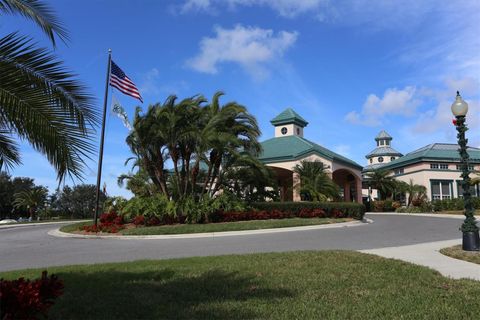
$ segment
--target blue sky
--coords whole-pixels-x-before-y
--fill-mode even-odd
[[[273,137],[273,128],[269,121],[287,107],[292,107],[309,122],[304,136],[365,166],[365,155],[375,147],[374,136],[384,128],[394,137],[393,147],[404,154],[433,142],[456,142],[450,106],[458,89],[470,106],[468,118],[470,146],[480,147],[480,1],[408,0],[398,1],[264,0],[207,0],[149,1],[108,0],[62,1],[48,1],[70,31],[70,43],[58,45],[56,52],[89,88],[97,99],[98,109],[102,107],[108,47],[113,50],[113,59],[138,86],[144,98],[144,109],[151,103],[163,102],[169,94],[175,94],[182,98],[198,94],[210,97],[218,90],[225,91],[224,102],[234,100],[246,106],[256,117],[262,130],[261,141]],[[115,177],[130,170],[123,163],[131,155],[124,141],[129,131],[110,113],[107,122],[104,168],[108,194],[129,196],[129,192],[117,186]],[[47,185],[52,192],[57,185],[55,172],[45,159],[26,144],[22,144],[23,164],[12,171],[13,176],[32,176],[38,184]],[[2,35],[17,30],[32,37],[41,45],[50,46],[45,37],[34,25],[20,17],[2,17],[0,28]],[[113,90],[131,118],[138,102]],[[84,182],[95,183],[96,161],[89,161]]]

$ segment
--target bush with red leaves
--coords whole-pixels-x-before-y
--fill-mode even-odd
[[[256,220],[279,219],[283,219],[296,217],[307,218],[320,218],[327,217],[327,215],[323,209],[315,208],[304,208],[297,212],[283,211],[275,209],[269,211],[265,210],[252,210],[241,212],[237,212],[233,211],[229,212],[219,211],[214,213],[210,218],[212,222],[226,222],[243,221]],[[341,212],[337,214],[340,217]],[[336,217],[336,215],[331,215]]]
[[[145,216],[141,215],[139,215],[134,218],[133,223],[135,226],[144,225],[145,225]]]
[[[93,225],[83,226],[82,230],[89,232],[101,232],[116,233],[120,230],[125,228],[124,223],[123,217],[118,215],[114,211],[109,213],[103,213],[100,217],[100,222],[97,226]]]
[[[47,271],[43,271],[40,279],[32,280],[21,278],[17,280],[8,280],[0,279],[0,319],[5,320],[11,320],[16,319],[29,320],[38,319],[37,316],[47,317],[48,310],[54,303],[54,299],[63,294],[63,281],[58,279],[55,275],[47,276]]]

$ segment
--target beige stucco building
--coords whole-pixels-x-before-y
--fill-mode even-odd
[[[262,142],[263,153],[258,158],[264,163],[276,171],[280,193],[281,201],[300,201],[300,195],[297,189],[293,187],[299,182],[299,177],[293,172],[293,168],[303,160],[313,161],[317,160],[322,162],[329,168],[329,172],[334,182],[341,187],[341,195],[345,201],[362,202],[362,174],[361,176],[362,167],[353,161],[334,152],[322,146],[304,138],[304,129],[309,123],[289,107],[275,118],[271,120],[275,134],[274,138]]]
[[[426,187],[429,200],[438,200],[462,197],[461,181],[460,158],[457,144],[438,143],[434,143],[410,152],[403,156],[393,149],[382,153],[381,147],[377,143],[377,148],[366,156],[368,164],[363,171],[364,174],[372,170],[379,169],[390,171],[390,174],[397,180],[409,183],[411,179],[414,184],[422,185]],[[469,147],[468,149],[470,170],[480,170],[480,149]],[[471,187],[471,194],[476,197],[480,196],[479,185]],[[385,139],[388,135],[390,143],[392,139],[384,130],[374,139],[378,142],[378,138]],[[372,198],[376,198],[376,193],[372,192]],[[364,189],[363,192],[365,197],[368,191]],[[379,161],[379,157],[383,157],[383,161]]]

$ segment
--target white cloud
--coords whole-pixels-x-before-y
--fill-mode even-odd
[[[334,151],[339,154],[347,157],[350,156],[351,147],[349,145],[341,144],[334,147]]]
[[[368,95],[360,113],[353,111],[349,112],[345,117],[345,120],[353,124],[357,124],[369,126],[376,126],[381,125],[384,118],[388,116],[400,115],[405,117],[412,116],[422,101],[416,96],[416,88],[412,86],[408,86],[399,91],[397,88],[390,88],[385,91],[382,98],[381,98],[374,94]]]
[[[187,0],[181,7],[181,12],[183,13],[193,11],[207,11],[211,8],[212,4],[210,0]]]
[[[281,16],[290,18],[309,12],[318,12],[322,5],[328,3],[328,0],[186,0],[181,7],[181,13],[196,12],[216,13],[218,8],[223,6],[232,9],[239,7],[252,7],[256,6],[269,7]]]
[[[480,83],[474,79],[470,78],[464,78],[462,79],[446,79],[444,88],[433,90],[434,107],[427,110],[419,114],[418,119],[410,128],[413,134],[433,133],[444,132],[446,137],[450,137],[455,132],[451,130],[453,116],[451,112],[451,105],[455,98],[455,93],[458,89],[461,93],[463,98],[469,105],[469,110],[467,116],[467,124],[470,129],[468,134],[477,141],[480,137],[480,101],[477,94],[480,89]]]
[[[245,27],[241,25],[237,25],[232,29],[226,29],[219,27],[214,29],[216,36],[211,38],[207,37],[203,38],[200,43],[200,53],[187,61],[187,65],[197,71],[207,73],[214,74],[218,72],[218,64],[228,62],[240,64],[246,71],[256,77],[263,77],[268,73],[265,64],[281,56],[289,48],[294,44],[298,36],[298,32],[293,32],[281,31],[276,34],[270,29],[263,29],[256,27]]]

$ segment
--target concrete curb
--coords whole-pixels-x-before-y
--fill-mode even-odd
[[[52,222],[34,223],[24,223],[12,224],[0,225],[0,229],[5,229],[23,227],[38,226],[47,225],[62,224],[69,223],[74,224],[72,223],[77,223],[86,221],[90,221],[88,220],[75,220],[71,221],[56,221]]]
[[[49,231],[48,234],[52,236],[66,238],[93,239],[109,239],[132,240],[161,240],[182,239],[205,238],[210,238],[234,236],[254,235],[287,232],[305,231],[314,230],[340,228],[346,228],[365,225],[374,221],[370,219],[365,219],[362,221],[356,221],[340,223],[306,226],[277,228],[253,230],[233,231],[183,234],[161,235],[127,235],[123,236],[113,235],[81,235],[62,232],[58,229],[60,228]]]
[[[425,266],[438,271],[443,275],[451,278],[458,279],[466,278],[480,281],[480,265],[473,263],[449,257],[438,252],[443,248],[451,247],[462,243],[460,239],[453,240],[441,241],[412,245],[363,250],[358,250],[359,252],[373,254],[387,258],[392,258],[401,260],[419,265]]]
[[[445,218],[456,219],[465,219],[464,215],[443,214],[425,213],[405,213],[385,212],[367,212],[366,215],[374,215],[372,216],[378,215],[382,215],[401,216],[422,217]]]

